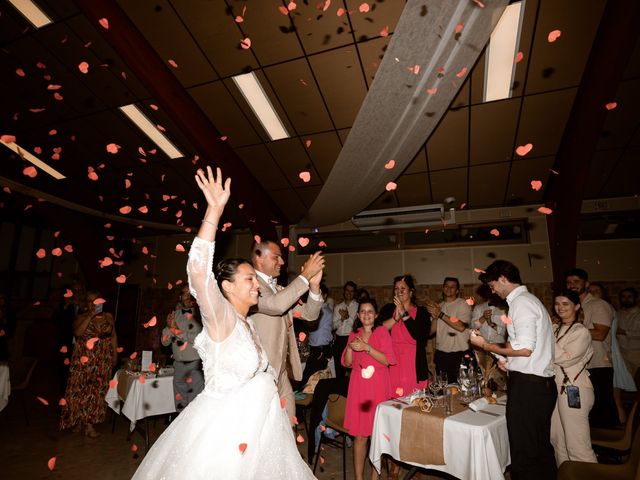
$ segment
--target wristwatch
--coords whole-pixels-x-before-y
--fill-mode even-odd
[[[443,319],[445,315],[446,314],[442,311],[441,311],[438,316],[439,319]]]

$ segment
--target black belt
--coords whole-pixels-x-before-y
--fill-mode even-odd
[[[537,375],[524,373],[516,371],[509,371],[509,375],[522,380],[528,381],[534,383],[546,384],[554,381],[555,376],[547,377],[539,376]]]

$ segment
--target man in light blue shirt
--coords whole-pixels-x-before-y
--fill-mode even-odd
[[[309,339],[310,354],[308,356],[300,385],[300,389],[304,388],[310,376],[317,371],[325,369],[332,354],[332,331],[333,313],[330,305],[326,302],[328,295],[328,289],[325,284],[321,284],[320,288],[323,301],[318,322],[317,328],[309,333]]]

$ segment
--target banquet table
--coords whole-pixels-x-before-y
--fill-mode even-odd
[[[0,411],[4,409],[7,405],[11,391],[10,378],[10,372],[9,368],[7,364],[0,363]]]
[[[110,388],[104,398],[107,403],[117,414],[122,414],[130,420],[130,432],[134,431],[139,420],[145,420],[149,417],[176,413],[174,398],[173,379],[172,375],[158,377],[154,374],[144,376],[144,384],[140,380],[140,373],[128,372],[122,369],[117,371],[113,378],[118,384],[114,388]],[[139,430],[145,439],[145,445],[147,449],[149,445],[148,434],[148,426],[145,421],[144,430]]]
[[[406,461],[400,458],[400,448],[402,413],[410,405],[397,401],[388,401],[378,405],[375,418],[369,455],[371,462],[380,473],[382,455],[387,454],[397,460],[424,469],[441,471],[465,480],[487,480],[504,479],[505,468],[510,464],[510,456],[505,413],[507,408],[503,405],[493,404],[482,407],[483,412],[476,412],[466,409],[459,413],[446,417],[442,431],[443,440],[444,465],[432,465]]]

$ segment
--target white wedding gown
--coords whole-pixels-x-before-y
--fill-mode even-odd
[[[311,479],[315,478],[299,453],[290,423],[278,395],[275,379],[263,348],[256,348],[257,337],[252,322],[248,319],[251,331],[219,290],[212,272],[214,242],[207,242],[196,237],[190,251],[187,269],[192,292],[199,302],[204,330],[196,337],[194,345],[202,359],[205,378],[205,389],[177,417],[155,443],[135,473],[134,479],[156,480],[165,479],[193,480],[216,479],[232,480],[245,479]],[[235,326],[231,334],[222,342],[213,342],[207,330],[215,327],[215,320],[222,318],[229,320],[235,318]]]

